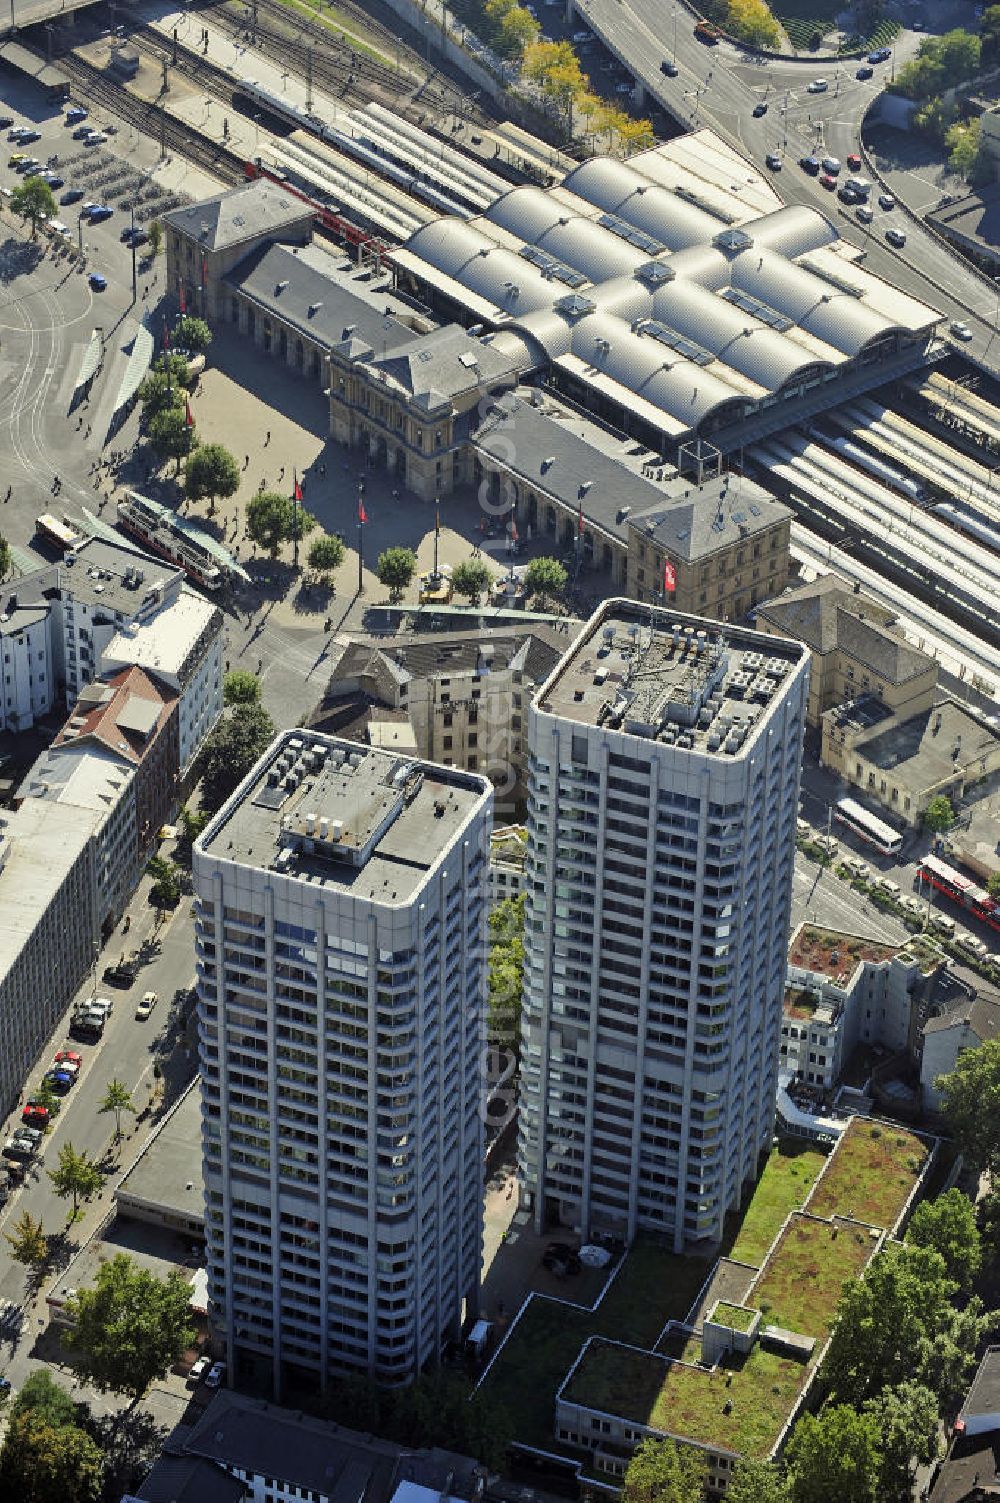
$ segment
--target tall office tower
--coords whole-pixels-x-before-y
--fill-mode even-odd
[[[409,1380],[459,1331],[465,1303],[476,1304],[481,1270],[486,900],[493,791],[485,778],[324,736],[284,732],[196,842],[194,860],[209,1293],[234,1376],[280,1395],[290,1383],[323,1387],[330,1376],[362,1372],[388,1384]]]
[[[559,1224],[631,1238],[642,1228],[669,1235],[675,1248],[719,1236],[773,1131],[802,738],[808,679],[808,651],[800,644],[634,602],[612,599],[597,611],[532,702],[529,725],[529,835],[519,1148],[523,1191],[539,1230]]]

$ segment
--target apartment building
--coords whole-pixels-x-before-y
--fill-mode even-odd
[[[529,718],[529,796],[519,1161],[524,1194],[536,1227],[573,1226],[585,1238],[604,1230],[631,1240],[641,1227],[668,1235],[676,1248],[720,1238],[725,1214],[737,1206],[773,1131],[800,760],[808,678],[808,651],[801,645],[635,602],[611,599],[600,607],[533,699]]]
[[[334,1374],[366,1373],[387,1384],[406,1382],[434,1357],[477,1301],[482,1239],[482,1063],[485,1035],[484,949],[492,791],[486,778],[335,738],[288,731],[273,745],[194,845],[208,1280],[216,1328],[236,1378],[280,1393],[289,1381],[323,1387]]]

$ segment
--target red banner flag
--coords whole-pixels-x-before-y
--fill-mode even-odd
[[[170,342],[169,337],[169,331],[166,319],[163,320],[163,345],[164,351],[169,351]]]
[[[187,428],[192,428],[194,425],[194,420],[189,401],[185,401],[185,420]]]
[[[673,593],[676,589],[676,572],[671,562],[667,559],[664,564],[664,591]]]
[[[440,535],[440,512],[439,507],[436,508],[435,529],[436,534]]]
[[[296,503],[301,504],[303,497],[302,487],[297,478],[297,472],[293,472],[294,476],[293,487],[293,496]]]
[[[368,519],[363,500],[364,499],[359,497],[358,508],[358,521],[359,525],[367,523]]]

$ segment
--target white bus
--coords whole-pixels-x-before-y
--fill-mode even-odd
[[[843,824],[861,839],[872,845],[884,855],[894,855],[900,851],[902,844],[902,835],[885,822],[850,798],[843,798],[834,805],[833,818]]]

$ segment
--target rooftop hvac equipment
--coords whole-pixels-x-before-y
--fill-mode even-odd
[[[712,731],[708,737],[707,745],[710,752],[717,751],[721,744],[721,736],[718,731]]]
[[[745,655],[743,660],[744,668],[755,672],[761,669],[763,661],[762,654],[754,652]]]
[[[732,675],[728,684],[728,692],[730,697],[739,699],[743,697],[747,690],[750,682],[750,676],[742,672],[737,672]]]
[[[677,747],[685,749],[692,749],[694,743],[692,735],[688,732],[683,732],[677,736]]]
[[[781,679],[785,677],[789,670],[789,665],[786,661],[776,657],[770,657],[765,664],[765,672],[771,677],[777,679]]]
[[[752,693],[753,698],[766,702],[772,698],[775,692],[776,687],[772,680],[764,676],[760,676],[753,682]]]

